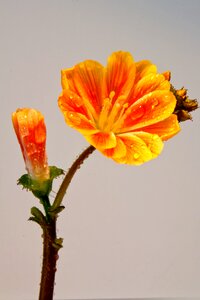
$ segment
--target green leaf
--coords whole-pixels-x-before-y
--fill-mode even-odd
[[[32,217],[31,217],[27,220],[32,221],[33,221],[40,225],[41,225],[37,219],[38,218]]]
[[[46,223],[46,221],[45,217],[41,211],[36,207],[32,207],[31,209],[31,213],[36,219],[42,223]]]

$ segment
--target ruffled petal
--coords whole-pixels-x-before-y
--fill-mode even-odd
[[[143,131],[156,134],[159,135],[162,140],[165,141],[177,134],[180,130],[179,121],[178,123],[177,116],[173,114],[171,116],[164,120],[155,124],[148,126],[143,128]]]
[[[121,129],[117,130],[120,132],[128,132],[137,130],[142,128],[159,122],[169,117],[173,112],[176,104],[176,100],[174,96],[170,91],[166,91],[159,90],[150,93],[142,97],[126,110],[123,117],[123,127],[121,124]]]
[[[119,159],[126,156],[126,147],[124,143],[120,138],[121,137],[116,136],[116,146],[114,148],[103,150],[102,153],[106,156],[113,159]]]
[[[117,143],[115,134],[111,132],[109,133],[102,132],[98,132],[98,133],[90,135],[85,135],[86,140],[92,145],[96,148],[101,151],[105,149],[107,149],[115,147]]]
[[[76,129],[83,134],[90,134],[98,132],[97,128],[96,128],[95,124],[91,110],[85,107],[81,98],[76,94],[68,90],[64,90],[62,94],[60,96],[58,100],[58,104],[65,118],[66,123],[71,127],[75,128]]]
[[[164,145],[161,139],[157,134],[153,134],[148,132],[134,132],[135,135],[144,141],[146,145],[150,151],[152,155],[152,159],[157,157],[161,152],[163,148]]]
[[[135,165],[139,165],[152,159],[156,157],[162,150],[163,144],[160,138],[156,135],[149,134],[147,133],[142,133],[139,132],[135,133],[131,133],[123,134],[119,135],[119,137],[125,145],[126,147],[126,154],[124,157],[118,158],[113,158],[116,162],[126,164]]]
[[[170,90],[170,82],[167,80],[165,78],[162,74],[157,74],[151,73],[141,78],[134,87],[129,95],[129,101],[128,99],[129,105],[130,105],[136,101],[140,98],[147,94],[156,90]]]
[[[97,113],[100,111],[102,98],[103,81],[105,68],[99,63],[91,60],[87,60],[83,62],[76,65],[72,68],[64,70],[62,70],[61,77],[63,89],[68,89],[75,93],[83,99],[87,99],[94,108]]]
[[[135,64],[133,58],[130,53],[121,51],[117,51],[119,52],[115,52],[108,58],[108,62],[106,71],[106,75],[107,95],[104,96],[109,98],[109,94],[114,91],[115,95],[113,98],[114,102],[119,96],[126,96],[129,94],[130,90],[133,85],[135,77]]]
[[[141,60],[143,61],[136,62],[136,69],[135,84],[143,77],[149,74],[155,74],[157,73],[157,69],[156,65],[152,64],[151,61],[147,60]]]

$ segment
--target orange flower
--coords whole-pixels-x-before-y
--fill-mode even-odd
[[[47,159],[45,146],[46,142],[46,129],[43,115],[38,111],[34,109],[24,108],[18,110],[12,114],[12,120],[13,124],[22,152],[27,170],[32,179],[39,181],[49,180],[50,175],[49,168],[47,163]]]
[[[100,63],[91,60],[87,60],[74,66],[73,68],[62,70],[62,83],[63,91],[59,98],[58,103],[68,125],[74,128],[83,134],[87,141],[100,151],[106,156],[112,158],[115,162],[137,165],[144,163],[158,156],[161,152],[163,148],[163,142],[178,133],[180,129],[177,118],[173,113],[176,104],[176,100],[173,94],[170,90],[169,76],[158,74],[156,67],[149,61],[142,61],[135,63],[130,53],[120,51],[112,54],[108,59],[107,67],[103,67]]]

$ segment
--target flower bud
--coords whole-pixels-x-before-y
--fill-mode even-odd
[[[25,163],[27,171],[32,180],[39,181],[44,181],[49,179],[50,175],[49,167],[47,163],[46,146],[46,128],[43,115],[38,111],[34,109],[26,108],[16,110],[12,115],[12,120],[15,132],[17,136],[21,149]]]

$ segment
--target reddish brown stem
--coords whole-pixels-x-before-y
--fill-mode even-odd
[[[53,300],[54,284],[56,268],[56,264],[58,257],[58,253],[59,247],[56,246],[56,219],[54,218],[47,224],[43,226],[43,261],[41,277],[41,282],[40,289],[39,300]]]
[[[56,234],[56,223],[57,215],[51,217],[54,210],[59,208],[62,202],[63,198],[70,183],[73,177],[84,161],[95,149],[93,146],[90,146],[80,155],[72,165],[65,177],[58,192],[54,202],[52,206],[50,205],[48,197],[41,199],[46,213],[46,221],[44,224],[40,224],[43,230],[43,261],[41,277],[41,284],[40,289],[39,300],[53,300],[54,284],[56,268],[56,262],[58,258],[58,250],[62,247],[57,239]],[[50,216],[49,214],[48,208],[51,208],[51,212]]]

